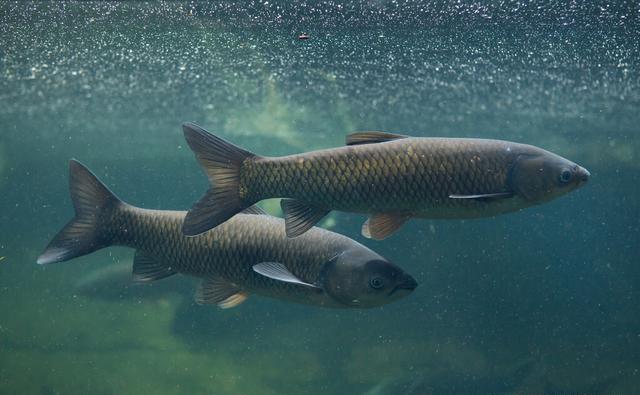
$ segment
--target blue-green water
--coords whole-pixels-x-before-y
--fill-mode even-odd
[[[0,258],[0,394],[341,394],[634,394],[640,386],[640,165],[640,8],[636,2],[393,2],[381,0],[361,3],[315,2],[188,3],[0,3]],[[227,311],[192,303],[192,280],[177,277],[159,288],[127,290],[117,282],[83,292],[76,283],[109,265],[130,261],[133,251],[114,247],[65,263],[40,268],[34,261],[51,237],[73,214],[66,183],[69,158],[82,160],[124,200],[149,208],[188,209],[208,184],[182,137],[180,123],[192,120],[240,145],[260,154],[277,155],[342,145],[346,133],[356,130],[385,130],[420,136],[500,138],[544,147],[587,167],[593,175],[586,187],[550,203],[501,217],[464,221],[413,221],[387,241],[375,242],[360,237],[361,215],[337,213],[324,223],[387,256],[417,278],[421,286],[405,300],[372,310],[326,310],[253,296],[241,306]],[[311,39],[296,39],[304,31]]]

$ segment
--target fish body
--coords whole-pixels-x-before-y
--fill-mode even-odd
[[[451,195],[480,195],[510,192],[509,170],[516,156],[513,151],[527,149],[518,144],[495,140],[465,139],[407,138],[382,143],[342,147],[276,158],[262,158],[247,162],[241,173],[240,184],[241,191],[247,191],[241,196],[248,201],[259,201],[267,197],[282,196],[306,202],[319,207],[330,207],[335,210],[362,213],[393,212],[407,212],[419,217],[432,218],[463,218],[489,216],[518,209],[535,203],[523,199],[504,201],[500,199],[453,199]]]
[[[292,244],[284,233],[284,225],[281,220],[267,215],[239,214],[222,226],[195,238],[185,237],[180,231],[186,212],[174,211],[146,210],[128,206],[113,221],[113,244],[134,248],[154,261],[165,262],[172,271],[201,278],[210,277],[221,278],[232,284],[242,284],[242,291],[304,303],[334,306],[333,300],[315,288],[274,280],[253,271],[253,265],[263,262],[287,262],[287,268],[298,278],[310,284],[318,279],[324,264],[352,245],[346,237],[317,228],[309,232],[309,237],[292,239]]]
[[[573,190],[588,180],[589,171],[555,154],[534,146],[499,140],[450,138],[417,138],[381,132],[363,132],[347,136],[347,146],[281,157],[261,157],[233,145],[190,123],[184,125],[186,139],[209,177],[212,188],[190,211],[185,220],[184,234],[197,234],[221,223],[243,208],[267,198],[282,197],[288,236],[300,236],[331,210],[366,213],[371,215],[363,227],[363,235],[380,239],[388,236],[410,218],[472,218],[492,216],[543,203]]]
[[[133,267],[134,281],[153,281],[179,273],[190,275],[204,279],[197,293],[197,299],[203,303],[215,303],[223,307],[232,307],[242,302],[251,293],[297,302],[329,307],[369,307],[390,302],[407,294],[417,285],[414,279],[376,253],[347,237],[319,228],[312,229],[302,237],[293,239],[286,237],[283,221],[259,212],[256,208],[249,209],[212,231],[197,237],[187,237],[182,234],[181,229],[186,212],[141,209],[123,202],[107,189],[91,172],[78,162],[72,161],[70,165],[71,193],[77,215],[53,240],[37,261],[42,264],[64,261],[112,245],[126,246],[136,249]],[[369,284],[374,279],[382,281],[384,286],[377,290]]]

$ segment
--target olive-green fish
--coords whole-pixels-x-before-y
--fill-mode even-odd
[[[354,307],[359,308],[379,306],[408,295],[417,285],[415,280],[398,267],[364,246],[344,236],[318,228],[313,228],[301,238],[290,239],[285,235],[283,220],[267,215],[254,206],[212,231],[198,237],[187,237],[182,234],[181,227],[186,212],[150,210],[135,207],[121,201],[82,164],[72,160],[70,164],[70,190],[76,216],[58,233],[38,259],[39,265],[65,261],[111,245],[129,246],[136,249],[133,267],[133,279],[137,281],[152,281],[180,273],[204,278],[196,294],[197,302],[216,304],[224,308],[236,306],[253,293],[296,302],[331,307]]]
[[[212,186],[202,199],[194,205],[185,218],[183,232],[187,235],[197,235],[222,223],[244,209],[263,199],[279,197],[287,198],[281,204],[285,215],[287,236],[294,237],[301,235],[332,210],[366,213],[370,216],[361,229],[364,236],[382,240],[397,230],[410,218],[470,218],[492,216],[543,203],[574,190],[585,183],[590,175],[587,170],[555,154],[534,146],[498,140],[450,138],[417,138],[382,132],[359,132],[347,136],[347,146],[282,157],[261,157],[235,146],[191,123],[185,123],[183,127],[186,139],[208,176]]]

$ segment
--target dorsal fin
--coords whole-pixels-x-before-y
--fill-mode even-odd
[[[408,138],[409,136],[404,135],[385,132],[375,131],[364,131],[362,132],[358,132],[352,133],[346,136],[346,145],[354,145],[369,144],[385,142],[394,140],[399,139]]]

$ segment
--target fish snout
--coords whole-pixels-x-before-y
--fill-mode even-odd
[[[580,184],[586,183],[589,180],[590,176],[590,172],[586,169],[580,166],[578,166],[577,174],[577,178]]]
[[[399,280],[398,282],[389,293],[388,296],[394,295],[394,298],[403,297],[411,293],[418,285],[417,281],[413,277],[408,274],[404,274]]]
[[[407,274],[405,274],[403,281],[397,286],[399,289],[403,289],[411,291],[413,291],[418,285],[417,281],[411,276]]]

